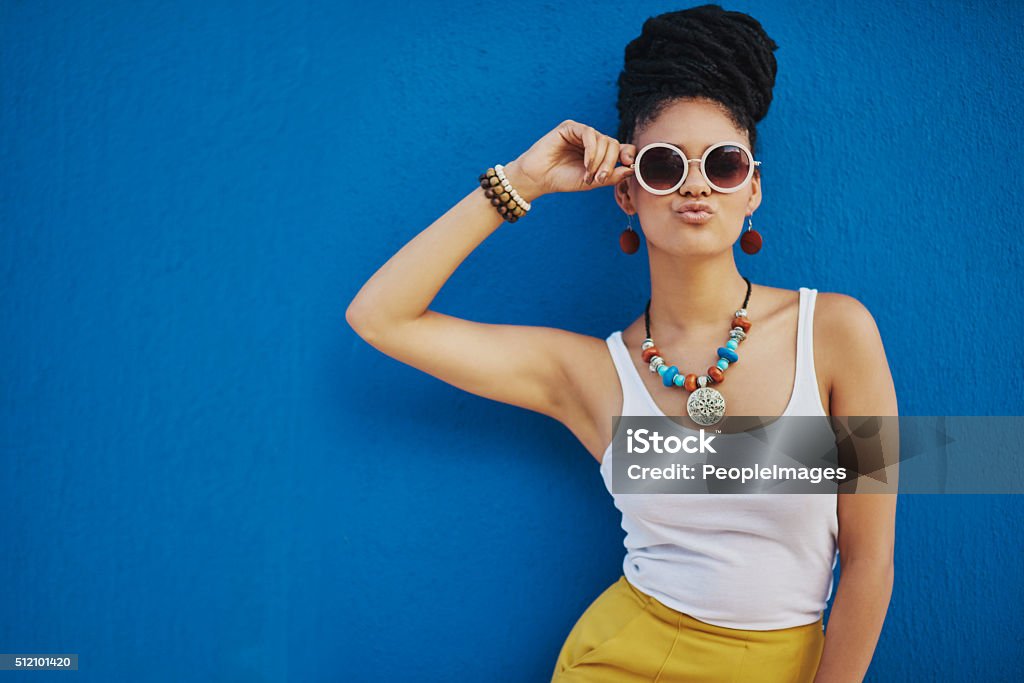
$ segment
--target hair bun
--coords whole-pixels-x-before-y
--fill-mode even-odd
[[[627,121],[632,113],[652,108],[637,104],[645,101],[658,103],[680,97],[704,97],[718,101],[733,113],[739,123],[750,128],[766,116],[772,100],[777,67],[773,51],[779,47],[767,34],[756,19],[743,13],[725,10],[718,5],[708,4],[688,9],[669,12],[646,20],[640,35],[626,46],[624,67],[618,79],[619,91],[620,141],[633,136],[633,125],[641,125],[644,121]],[[628,128],[628,135],[622,135],[624,128]]]

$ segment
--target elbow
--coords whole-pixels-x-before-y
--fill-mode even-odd
[[[358,295],[348,306],[345,313],[346,321],[356,334],[379,350],[383,350],[381,346],[386,338],[390,341],[395,335],[395,331],[412,319],[398,318],[377,303],[362,300]]]
[[[378,337],[370,317],[357,302],[353,301],[347,308],[345,314],[345,319],[348,324],[356,334],[370,344]]]

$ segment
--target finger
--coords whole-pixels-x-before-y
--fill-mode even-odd
[[[610,138],[595,132],[595,152],[591,159],[591,162],[588,168],[588,172],[587,183],[593,184],[598,170],[603,162],[609,146],[609,142]]]
[[[637,150],[635,145],[629,144],[622,144],[619,153],[620,163],[626,166],[634,162]]]
[[[596,182],[603,185],[610,176],[616,165],[619,155],[620,143],[613,138],[606,137],[607,143],[606,151],[603,159],[598,168],[596,178]]]
[[[589,164],[592,163],[596,145],[596,131],[589,127],[581,124],[577,124],[578,128],[575,130],[583,141],[584,149],[583,157],[584,175],[584,181],[585,183],[589,173]]]

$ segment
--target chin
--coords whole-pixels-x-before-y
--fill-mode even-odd
[[[715,256],[731,250],[733,245],[722,241],[718,238],[710,239],[690,239],[672,239],[656,241],[648,240],[648,247],[670,255],[682,258]]]

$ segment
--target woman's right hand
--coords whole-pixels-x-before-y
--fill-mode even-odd
[[[636,151],[635,145],[623,144],[587,125],[571,120],[566,120],[535,143],[525,152],[505,167],[505,171],[513,187],[528,201],[547,193],[580,191],[606,186],[613,186],[634,172],[629,166],[633,161]]]

